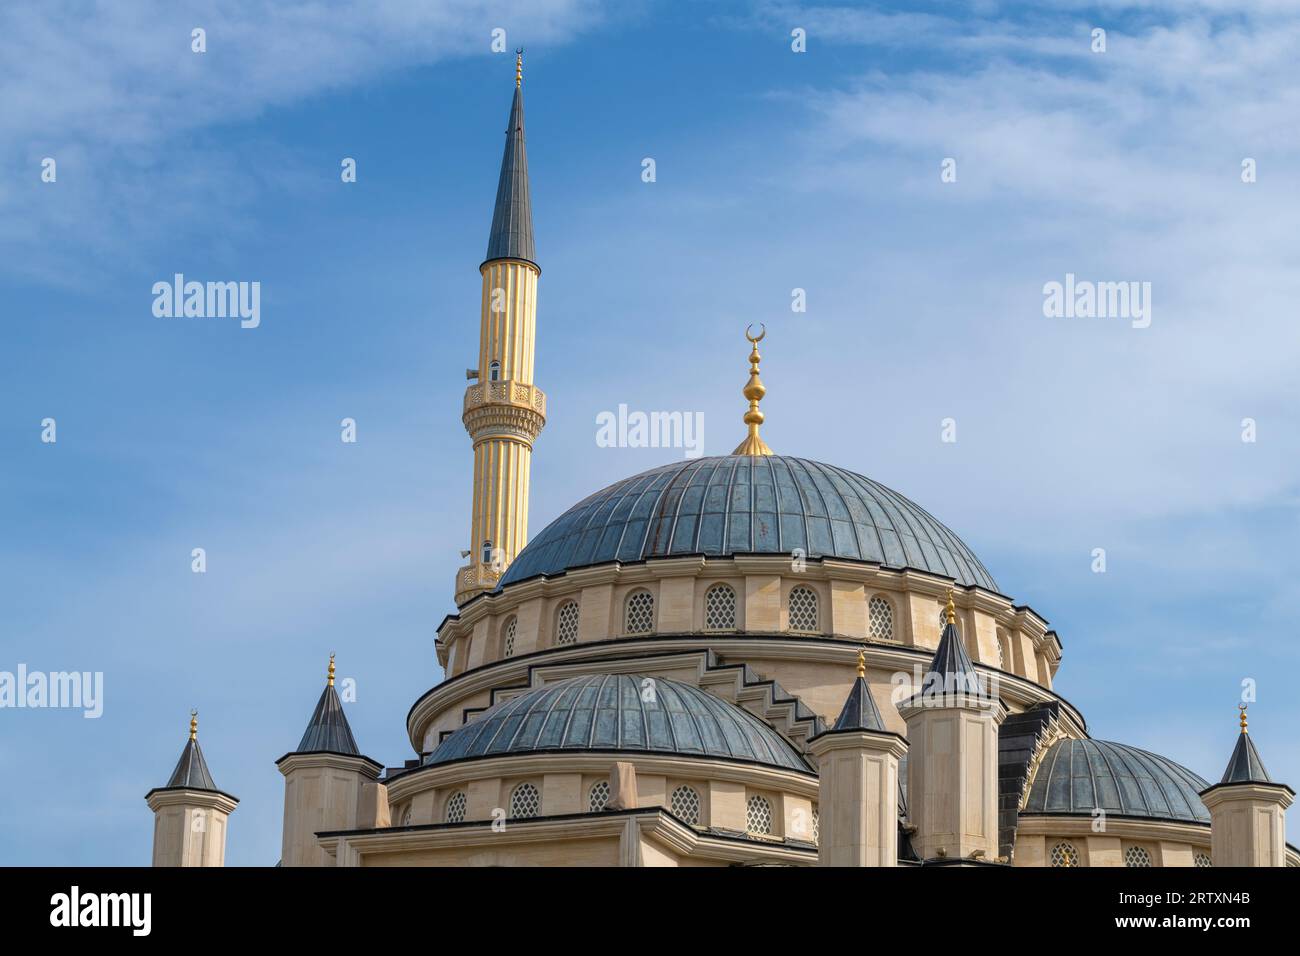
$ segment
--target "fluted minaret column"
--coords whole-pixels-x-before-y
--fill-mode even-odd
[[[492,587],[526,543],[532,445],[545,423],[545,394],[533,383],[536,328],[537,267],[533,234],[525,142],[521,84],[522,56],[517,59],[516,83],[486,260],[480,267],[482,279],[479,364],[468,373],[476,382],[466,389],[463,422],[472,439],[474,454],[473,494],[469,563],[458,571],[455,592],[457,605]]]

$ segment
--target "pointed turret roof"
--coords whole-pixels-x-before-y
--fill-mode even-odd
[[[168,781],[163,789],[190,789],[218,791],[197,740],[197,711],[191,711],[190,734],[179,760]]]
[[[865,678],[865,654],[859,650],[858,673],[837,719],[830,732],[837,732],[861,730],[881,732],[886,730],[883,720]]]
[[[517,83],[511,108],[489,241],[485,261],[508,258],[536,261],[525,141],[521,78],[522,50],[517,60]]]
[[[334,687],[335,657],[331,654],[326,687],[321,694],[310,721],[295,752],[300,753],[325,752],[361,756],[343,709],[341,701]]]
[[[1239,709],[1241,713],[1240,720],[1241,733],[1220,783],[1225,784],[1250,783],[1273,783],[1262,763],[1260,756],[1249,735],[1248,730],[1246,708],[1243,704]]]
[[[974,696],[984,696],[984,689],[956,627],[954,603],[951,590],[948,595],[946,620],[937,649],[922,682],[922,692],[930,695],[959,693]]]

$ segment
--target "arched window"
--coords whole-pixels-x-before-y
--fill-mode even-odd
[[[688,825],[699,826],[701,804],[698,792],[691,787],[683,785],[678,787],[672,792],[670,800],[670,812]]]
[[[790,630],[807,633],[816,633],[819,629],[818,600],[816,592],[807,586],[800,585],[790,591],[788,613]]]
[[[602,812],[606,810],[611,794],[609,781],[601,780],[592,786],[589,793],[589,812]]]
[[[489,381],[495,382],[500,380],[500,374],[501,366],[499,361],[493,360],[489,366]]]
[[[820,817],[818,805],[813,805],[812,812],[812,842],[819,845],[820,835]]]
[[[491,566],[493,562],[493,546],[491,541],[484,541],[482,547],[482,563]]]
[[[1079,867],[1079,857],[1076,849],[1070,842],[1062,841],[1053,846],[1050,855],[1050,866],[1055,867]]]
[[[555,644],[560,645],[567,645],[575,643],[577,639],[579,615],[579,606],[577,602],[571,600],[563,603],[558,610],[556,618],[556,633]]]
[[[403,812],[400,826],[410,826],[412,819],[412,809],[410,805],[408,805]]]
[[[509,657],[513,656],[515,648],[515,640],[517,628],[517,617],[513,615],[507,621],[502,632],[502,657]]]
[[[892,604],[886,599],[878,595],[871,597],[868,604],[869,620],[869,634],[872,639],[882,641],[894,641]]]
[[[997,633],[998,665],[999,669],[1003,670],[1007,670],[1010,663],[1011,656],[1009,652],[1009,639],[1006,633],[999,629]]]
[[[1212,859],[1208,854],[1202,853],[1196,853],[1194,857],[1194,865],[1197,867],[1203,867],[1207,868],[1213,866]]]
[[[1152,859],[1149,853],[1145,848],[1138,846],[1130,846],[1125,851],[1124,857],[1125,861],[1125,866],[1131,868],[1152,867]]]
[[[638,590],[628,596],[625,606],[625,630],[627,634],[647,634],[652,632],[654,623],[654,599],[651,593],[645,590]]]
[[[456,791],[447,800],[444,817],[446,823],[459,823],[464,821],[466,812],[466,795],[464,791]]]
[[[733,588],[724,584],[718,584],[708,589],[705,598],[705,629],[713,631],[736,629],[736,594]]]
[[[515,787],[511,796],[509,818],[514,819],[526,819],[538,816],[541,808],[541,801],[540,794],[536,786],[530,783],[522,783]]]
[[[759,795],[752,795],[747,799],[746,828],[749,832],[757,834],[772,834],[772,815],[770,803],[763,797]]]

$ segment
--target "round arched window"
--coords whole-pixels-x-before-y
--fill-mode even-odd
[[[502,649],[502,657],[512,657],[515,649],[515,639],[517,628],[517,617],[512,615],[507,621],[503,630]]]
[[[682,785],[676,788],[672,793],[670,801],[670,812],[687,824],[694,826],[699,825],[701,804],[698,792],[691,787]]]
[[[556,623],[556,645],[566,645],[576,643],[578,631],[579,613],[579,606],[577,602],[571,600],[563,603],[557,612]]]
[[[1050,855],[1050,866],[1055,867],[1079,867],[1079,857],[1076,849],[1070,842],[1062,841],[1053,846]]]
[[[541,808],[541,801],[540,794],[536,786],[530,783],[522,783],[515,788],[511,796],[509,815],[511,819],[525,819],[538,816]]]
[[[772,834],[772,813],[770,804],[767,799],[759,795],[752,795],[747,800],[746,827],[749,832],[760,834]]]
[[[736,594],[733,588],[724,584],[718,584],[708,589],[705,598],[705,629],[713,631],[724,630],[732,630],[736,628]]]
[[[628,596],[625,607],[625,632],[630,635],[651,633],[654,625],[654,599],[650,591],[638,590]]]
[[[610,782],[606,780],[600,780],[592,786],[589,793],[589,812],[603,812],[607,807],[611,794]]]
[[[868,603],[869,623],[869,632],[872,639],[882,641],[894,641],[892,606],[888,600],[879,596],[873,596]]]
[[[815,633],[819,630],[818,598],[816,592],[811,588],[801,585],[791,590],[789,600],[789,630],[806,633]]]
[[[467,799],[464,791],[457,791],[448,798],[445,810],[445,823],[458,823],[463,822],[465,818]]]
[[[1152,867],[1152,859],[1149,853],[1145,848],[1138,846],[1130,846],[1125,851],[1124,857],[1126,867]]]

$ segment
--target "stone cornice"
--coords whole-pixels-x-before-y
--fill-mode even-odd
[[[316,752],[290,753],[276,761],[277,768],[285,775],[297,769],[310,768],[326,768],[357,772],[371,779],[377,779],[384,766],[368,757],[323,751]]]
[[[1123,816],[1106,812],[1103,832],[1095,829],[1098,819],[1088,815],[1019,814],[1017,825],[1017,837],[1041,835],[1074,837],[1107,836],[1180,842],[1209,847],[1210,824],[1158,820]]]
[[[164,807],[179,806],[213,809],[229,814],[233,812],[239,802],[237,798],[220,791],[180,788],[155,788],[148,793],[145,798],[151,810],[155,812]]]

